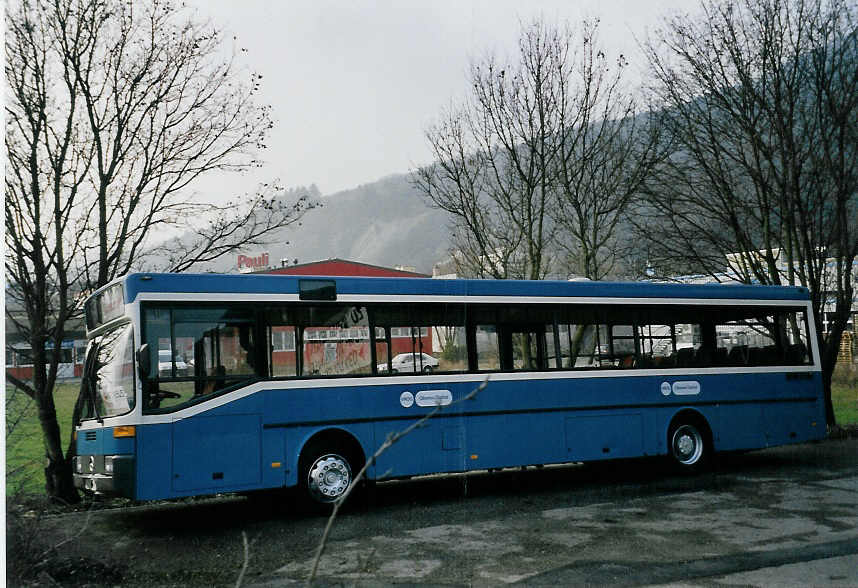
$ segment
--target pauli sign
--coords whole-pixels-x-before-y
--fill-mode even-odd
[[[253,257],[241,254],[237,256],[237,268],[239,272],[249,272],[267,268],[269,265],[269,253],[265,252]]]

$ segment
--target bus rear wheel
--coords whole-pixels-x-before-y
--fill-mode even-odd
[[[710,447],[703,429],[700,424],[692,421],[680,421],[672,426],[668,438],[670,455],[675,465],[680,471],[691,473],[696,472],[704,468],[710,457]]]

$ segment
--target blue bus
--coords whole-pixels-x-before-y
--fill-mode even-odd
[[[83,410],[76,432],[75,484],[85,491],[145,500],[296,487],[312,502],[334,502],[391,432],[401,430],[440,406],[438,414],[380,456],[367,470],[368,480],[523,466],[667,455],[680,470],[699,470],[715,452],[749,450],[824,438],[826,432],[819,354],[808,290],[797,287],[541,281],[516,281],[150,273],[126,275],[94,293],[85,303],[88,345],[81,387]],[[474,398],[460,401],[486,380],[488,385]]]

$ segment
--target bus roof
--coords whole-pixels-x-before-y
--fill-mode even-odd
[[[805,287],[779,286],[704,284],[676,284],[649,282],[618,282],[584,281],[442,279],[419,278],[312,276],[257,274],[220,274],[138,273],[124,276],[126,302],[132,302],[142,293],[259,294],[299,294],[299,281],[310,280],[335,281],[337,295],[436,296],[460,296],[490,297],[494,296],[549,297],[698,299],[751,300],[809,300],[809,292]]]

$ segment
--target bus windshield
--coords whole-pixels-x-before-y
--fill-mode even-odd
[[[135,407],[134,378],[133,328],[129,322],[93,339],[88,350],[85,371],[82,383],[82,391],[85,401],[82,415],[83,419],[99,418],[117,416],[130,412]]]

